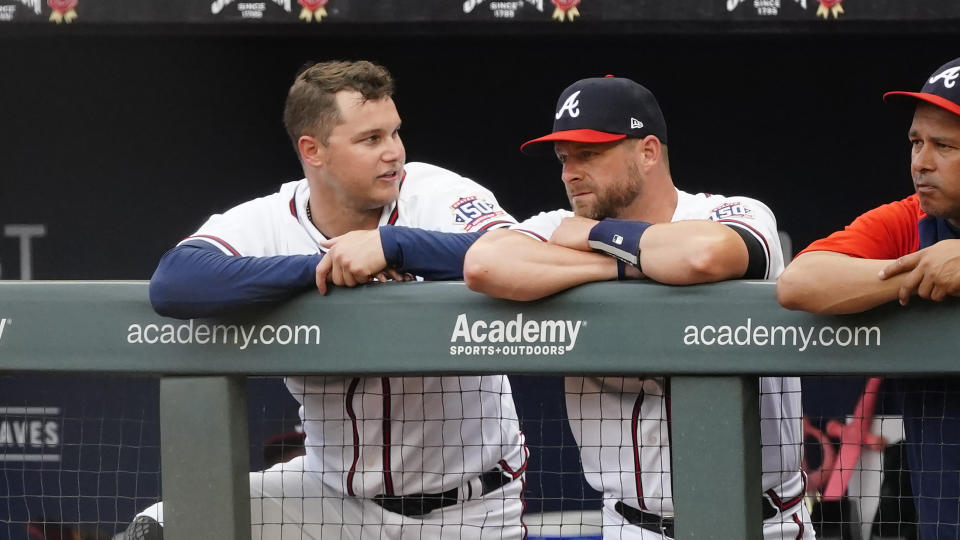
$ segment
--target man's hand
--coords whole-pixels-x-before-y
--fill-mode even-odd
[[[879,275],[882,281],[901,274],[907,274],[898,292],[900,305],[906,305],[912,295],[939,302],[950,296],[960,296],[960,240],[943,240],[931,246],[911,254],[899,258],[882,269]]]
[[[563,219],[550,238],[549,243],[581,251],[589,252],[593,251],[588,244],[588,240],[591,229],[597,224],[597,221],[587,218],[575,216]]]
[[[354,231],[320,243],[329,249],[316,268],[316,285],[321,294],[327,294],[327,282],[340,286],[354,287],[359,284],[365,284],[375,279],[379,281],[408,281],[407,277],[393,269],[388,268],[382,247],[379,229]]]

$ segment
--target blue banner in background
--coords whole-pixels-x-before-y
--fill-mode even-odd
[[[124,526],[136,509],[153,503],[158,498],[160,486],[159,459],[158,381],[146,378],[44,376],[0,376],[0,487],[5,499],[0,506],[0,537],[16,540],[27,540],[30,523],[39,531],[47,524],[48,532],[59,525],[85,533],[112,534]]]

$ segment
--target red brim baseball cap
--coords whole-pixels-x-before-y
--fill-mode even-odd
[[[890,102],[892,97],[893,100],[918,100],[927,102],[945,109],[955,114],[960,115],[960,105],[938,95],[920,92],[893,91],[883,94],[883,100]]]
[[[565,141],[588,143],[605,143],[625,139],[628,135],[610,133],[589,129],[576,129],[556,132],[526,142],[521,145],[521,152],[529,145],[537,143]]]
[[[523,143],[520,150],[526,153],[543,153],[553,148],[549,143],[564,141],[587,143],[602,143],[618,141],[630,137],[640,138],[654,134],[666,145],[667,130],[662,112],[653,94],[645,87],[629,79],[608,76],[579,80],[565,89],[558,99],[552,133]]]
[[[920,92],[896,91],[885,93],[882,98],[887,102],[898,102],[908,101],[915,105],[917,100],[929,103],[942,108],[956,115],[960,115],[960,58],[957,58],[937,69],[926,82]]]

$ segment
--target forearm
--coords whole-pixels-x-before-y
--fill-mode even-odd
[[[396,226],[382,226],[380,232],[384,256],[389,266],[403,273],[408,273],[432,280],[462,280],[463,272],[464,256],[472,244],[485,233],[480,232],[472,233],[448,233]]]
[[[496,297],[517,300],[535,300],[587,282],[610,280],[617,278],[617,265],[615,260],[605,255],[575,250],[534,240],[521,233],[507,230],[496,230],[488,233],[478,240],[467,253],[464,264],[464,279],[470,289]]]
[[[749,261],[747,249],[741,237],[728,226],[709,221],[679,221],[670,223],[655,224],[647,228],[640,240],[640,265],[644,274],[651,279],[666,284],[683,285],[712,282],[743,277]]]
[[[896,299],[904,275],[897,276],[881,281],[878,273],[892,261],[857,258],[838,253],[823,251],[815,251],[802,254],[789,265],[778,280],[777,289],[778,300],[785,308],[824,314],[844,314],[861,312]]]
[[[303,255],[268,257],[238,257],[225,255],[217,249],[199,243],[188,245],[181,245],[167,252],[161,260],[150,282],[150,300],[158,314],[179,318],[205,317],[245,305],[284,299],[296,293],[315,286],[315,269],[321,255]]]

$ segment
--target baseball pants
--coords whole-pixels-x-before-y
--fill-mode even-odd
[[[789,511],[781,513],[763,522],[763,534],[764,540],[812,540],[816,538],[810,516],[804,503],[800,503]],[[629,523],[615,508],[618,499],[605,498],[602,509],[603,523],[603,540],[674,540],[663,534],[654,532]]]
[[[523,503],[522,498],[523,482],[521,477],[479,498],[437,509],[423,516],[411,517],[391,512],[369,499],[345,496],[339,491],[321,482],[318,475],[304,473],[302,456],[288,462],[279,464],[267,470],[250,473],[252,540],[310,540],[331,539],[354,540],[416,540],[425,539],[456,540],[523,540],[526,529],[522,522]],[[163,523],[163,507],[161,502],[140,513]]]

